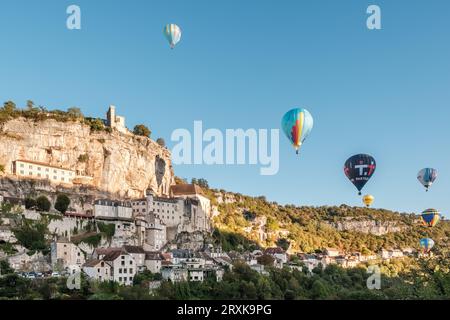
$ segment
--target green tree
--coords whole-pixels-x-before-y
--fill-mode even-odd
[[[10,274],[14,273],[14,271],[10,266],[7,260],[1,260],[0,263],[0,275],[3,275]]]
[[[76,107],[72,107],[67,109],[67,113],[70,117],[75,118],[83,118],[84,116],[80,109],[81,108]]]
[[[3,107],[5,112],[10,115],[11,114],[16,110],[16,104],[12,101],[8,101],[4,103],[4,107]]]
[[[55,209],[62,213],[63,214],[66,212],[70,204],[70,199],[67,195],[63,194],[59,194],[57,197],[55,204]]]
[[[133,132],[135,135],[149,137],[151,136],[151,130],[149,128],[142,124],[140,124],[135,126]]]
[[[25,208],[28,209],[34,209],[36,206],[36,200],[32,198],[28,197],[25,200]]]
[[[47,212],[50,210],[51,206],[51,204],[49,200],[46,196],[42,195],[43,196],[39,196],[36,200],[36,205],[38,210],[40,211]]]

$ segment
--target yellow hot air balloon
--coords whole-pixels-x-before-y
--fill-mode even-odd
[[[371,195],[365,195],[362,200],[363,200],[363,203],[368,207],[370,207],[374,201],[374,197]]]

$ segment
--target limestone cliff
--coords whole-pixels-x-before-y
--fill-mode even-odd
[[[174,181],[170,151],[148,138],[119,132],[115,129],[111,132],[103,131],[91,131],[89,126],[80,122],[61,122],[51,119],[40,121],[27,120],[23,118],[16,118],[0,125],[0,163],[4,168],[3,177],[12,176],[13,172],[12,162],[18,159],[36,161],[73,170],[84,178],[78,177],[78,183],[86,184],[98,191],[116,195],[121,198],[133,198],[143,196],[146,189],[150,188],[160,195],[168,195],[170,186]]]

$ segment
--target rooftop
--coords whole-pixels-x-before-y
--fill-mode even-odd
[[[198,194],[200,195],[204,195],[202,188],[197,185],[193,184],[179,184],[181,185],[177,185],[171,186],[171,191],[174,196],[181,195],[194,195]]]

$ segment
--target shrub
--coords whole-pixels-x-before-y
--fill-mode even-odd
[[[0,164],[0,172],[4,173],[5,171],[5,166],[2,164]]]
[[[162,147],[165,147],[166,146],[165,141],[163,138],[158,138],[156,141],[158,144],[159,145]]]
[[[48,212],[50,210],[51,206],[51,204],[49,200],[46,196],[41,196],[36,199],[36,205],[39,211],[44,211]]]
[[[89,159],[89,155],[87,154],[81,154],[80,156],[79,154],[78,160],[79,162],[83,162],[83,163],[88,161]]]
[[[134,127],[133,133],[136,135],[141,136],[150,137],[151,133],[150,129],[144,125],[143,124],[139,124]]]
[[[33,209],[35,208],[37,204],[36,205],[36,200],[32,198],[28,197],[25,200],[25,208],[28,209]]]
[[[70,200],[68,196],[64,194],[60,194],[59,196],[58,194],[55,204],[55,209],[62,213],[63,214],[66,212],[70,204]]]

